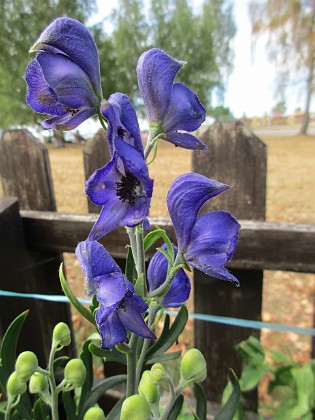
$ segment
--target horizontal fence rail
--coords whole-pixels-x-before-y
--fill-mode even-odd
[[[284,223],[240,220],[241,228],[237,250],[232,261],[228,264],[229,268],[246,269],[276,270],[311,273],[315,273],[315,224],[308,224]],[[20,212],[28,245],[31,249],[52,252],[73,252],[78,242],[86,239],[93,225],[97,219],[98,215],[94,214],[85,215],[67,214],[52,212],[24,210]],[[119,228],[109,234],[101,241],[112,256],[118,258],[124,258],[126,254],[126,245],[128,241],[128,237],[124,228]],[[151,226],[156,225],[165,230],[173,242],[177,243],[170,220],[165,218],[150,218]]]

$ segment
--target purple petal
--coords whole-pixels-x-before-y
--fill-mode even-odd
[[[116,311],[113,312],[110,308],[101,307],[95,312],[95,317],[99,332],[100,332],[102,344],[102,348],[111,348],[117,344],[125,341],[127,336],[126,328],[121,321]]]
[[[160,49],[154,48],[142,54],[138,61],[137,70],[138,82],[141,94],[142,95],[147,112],[150,125],[159,125],[163,123],[164,116],[170,104],[172,87],[177,73],[184,63],[174,59]]]
[[[175,132],[164,133],[166,134],[161,138],[175,145],[186,149],[195,150],[207,150],[207,146],[200,140],[196,137],[192,135],[187,133]]]
[[[184,254],[190,241],[190,235],[200,209],[205,202],[211,198],[230,188],[229,186],[210,179],[202,175],[192,172],[180,176],[175,180],[171,186],[167,196],[167,202],[169,213],[174,227],[180,251],[181,250]]]
[[[86,27],[76,20],[66,17],[60,17],[53,21],[44,31],[31,49],[31,51],[41,51],[50,52],[55,54],[59,53],[68,56],[70,60],[79,66],[88,76],[93,86],[93,89],[100,99],[102,95],[100,80],[100,70],[98,52],[93,37]]]
[[[67,113],[65,109],[58,101],[56,95],[52,92],[47,83],[44,76],[41,66],[35,58],[28,64],[25,75],[25,79],[27,84],[27,94],[26,98],[28,103],[36,112],[59,116]]]
[[[188,276],[181,268],[177,273],[172,282],[169,290],[166,295],[164,295],[161,301],[162,305],[166,308],[171,307],[179,307],[188,300],[190,293],[191,287],[190,280]]]
[[[127,206],[122,204],[118,198],[114,200],[109,202],[103,206],[99,216],[92,229],[89,235],[88,240],[98,240],[119,226],[125,214]]]
[[[236,277],[231,274],[226,268],[222,267],[223,268],[214,267],[198,260],[198,258],[196,258],[196,259],[188,261],[188,264],[193,267],[199,270],[212,277],[219,278],[217,279],[223,280],[230,281],[236,284],[237,285],[239,285],[239,282]]]
[[[198,260],[214,267],[223,267],[226,262],[230,259],[234,252],[236,246],[238,234],[240,226],[234,217],[228,213],[223,211],[218,211],[204,214],[199,216],[192,230],[188,247],[185,256],[187,260],[193,259],[195,256]]]
[[[87,241],[80,242],[77,246],[75,252],[81,266],[82,270],[84,274],[85,288],[85,295],[89,296],[95,293],[97,287],[100,279],[94,280],[100,276],[112,273],[121,273],[120,268],[102,245],[95,241],[85,240]]]
[[[164,255],[161,252],[157,251],[152,258],[149,264],[148,268],[147,275],[149,286],[149,290],[152,291],[156,290],[166,279],[167,272],[168,266],[168,262]],[[163,245],[162,248],[165,249],[165,245]]]
[[[72,130],[79,126],[83,122],[94,115],[97,111],[96,108],[86,108],[81,110],[74,115],[69,112],[64,115],[59,116],[55,116],[41,122],[42,129],[55,129],[63,131]]]
[[[116,93],[111,95],[107,102],[103,100],[101,111],[105,117],[109,122],[108,133],[108,137],[111,143],[113,143],[115,138],[118,137],[122,138],[125,142],[133,146],[143,155],[143,146],[140,134],[140,130],[136,112],[127,95],[120,93]]]
[[[121,321],[128,330],[134,333],[139,336],[150,339],[156,339],[155,334],[149,329],[144,320],[139,310],[139,305],[142,309],[145,306],[147,309],[147,306],[142,299],[138,296],[134,295],[131,299],[125,299],[123,305],[125,306],[122,308],[117,310],[117,313]],[[140,299],[144,303],[142,304],[140,303]],[[145,310],[140,309],[142,313]]]
[[[170,105],[164,118],[163,127],[166,132],[178,130],[184,130],[190,132],[197,130],[205,120],[206,112],[195,93],[182,83],[175,83],[172,88]]]
[[[75,110],[86,106],[91,107],[97,107],[99,100],[95,94],[93,88],[89,79],[85,72],[76,64],[72,62],[69,58],[61,54],[43,53],[37,54],[37,60],[42,68],[45,79],[50,87],[58,97],[59,102]]]
[[[97,294],[97,299],[101,306],[113,307],[117,307],[117,306],[124,297],[128,289],[128,284],[127,286],[128,281],[122,273],[117,272],[112,274],[102,275],[99,279],[99,286]]]

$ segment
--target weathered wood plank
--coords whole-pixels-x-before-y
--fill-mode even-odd
[[[198,136],[208,147],[207,152],[193,152],[193,171],[198,172],[208,177],[233,186],[230,190],[211,200],[203,206],[202,211],[225,210],[230,211],[235,217],[253,220],[264,220],[265,216],[266,186],[266,145],[253,134],[243,128],[242,124],[238,122],[229,122],[225,123],[217,122],[198,132]],[[237,270],[237,275],[241,285],[241,291],[214,279],[208,287],[208,293],[205,293],[204,283],[209,281],[204,273],[195,271],[194,278],[194,295],[195,311],[222,316],[228,316],[261,320],[263,272],[258,270],[248,271]],[[223,326],[195,321],[195,344],[202,352],[211,367],[205,383],[205,389],[208,400],[220,402],[223,390],[226,384],[226,378],[229,368],[233,368],[238,375],[241,370],[241,361],[234,349],[235,345],[246,338],[251,334],[259,338],[259,331],[254,330]],[[257,410],[257,395],[253,395],[247,397],[245,407],[253,411]],[[211,345],[207,346],[204,338],[207,337]]]
[[[229,268],[261,270],[278,270],[311,273],[315,273],[315,224],[302,224],[240,220],[242,227],[238,247],[233,259],[229,264]],[[78,242],[86,239],[98,216],[97,214],[83,215],[33,211],[20,211],[28,243],[33,249],[51,252],[73,252]],[[103,243],[107,249],[114,257],[123,258],[126,253],[125,247],[128,242],[128,237],[123,228],[118,228],[103,238]],[[157,225],[166,230],[172,241],[177,242],[170,220],[165,218],[150,219],[151,225]]]

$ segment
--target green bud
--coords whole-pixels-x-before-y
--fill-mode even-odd
[[[11,400],[15,399],[18,395],[23,394],[26,390],[27,388],[26,383],[21,381],[18,376],[15,370],[10,376],[8,379],[7,386],[7,392],[8,396]]]
[[[120,420],[129,420],[133,419],[140,420],[147,420],[151,418],[150,408],[145,397],[135,394],[137,395],[133,395],[125,400],[122,406]]]
[[[100,407],[92,407],[88,409],[85,414],[83,420],[103,420],[105,419],[105,415],[103,411]]]
[[[30,379],[29,386],[29,391],[34,394],[38,393],[43,394],[47,391],[48,387],[48,382],[47,377],[43,374],[39,372],[35,372],[31,377]]]
[[[197,349],[194,348],[189,350],[184,356],[181,362],[181,375],[183,379],[189,382],[198,382],[196,383],[203,382],[206,378],[207,374],[207,370],[206,363],[205,359],[201,352]]]
[[[64,377],[66,384],[70,384],[71,385],[75,388],[81,387],[83,385],[86,375],[86,369],[81,359],[77,358],[70,360],[65,367],[64,372]]]
[[[15,369],[17,374],[19,378],[22,382],[27,382],[33,374],[38,368],[38,361],[37,357],[33,352],[29,351],[25,351],[20,354],[17,359],[15,365]]]
[[[57,345],[66,346],[70,345],[71,341],[71,333],[69,328],[68,325],[63,322],[59,322],[55,327],[53,331],[53,345]]]
[[[165,369],[164,369],[163,365],[159,363],[155,363],[151,368],[151,379],[154,384],[158,385],[161,381],[165,379],[166,375]]]
[[[153,404],[157,402],[159,398],[159,390],[157,385],[153,383],[153,382],[151,378],[151,371],[147,370],[143,372],[138,388],[139,394],[145,397],[149,403]]]

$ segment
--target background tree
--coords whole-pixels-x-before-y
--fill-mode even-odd
[[[79,19],[83,23],[87,18],[94,11],[95,1],[83,0],[46,0],[45,2],[38,0],[0,0],[1,15],[0,36],[0,105],[1,109],[0,128],[5,128],[9,126],[34,122],[37,117],[35,113],[29,108],[25,101],[26,88],[26,84],[23,77],[27,63],[30,60],[28,52],[44,28],[55,18],[59,16],[67,16]]]
[[[304,82],[305,97],[304,116],[300,132],[305,135],[308,130],[311,100],[314,89],[315,47],[315,0],[267,0],[264,2],[251,1],[249,9],[252,26],[252,31],[254,42],[261,34],[268,34],[268,40],[267,47],[271,58],[280,70],[286,70],[291,77],[305,75]]]
[[[286,110],[286,103],[285,101],[281,101],[279,102],[278,102],[273,106],[272,111],[273,114],[285,114]]]

